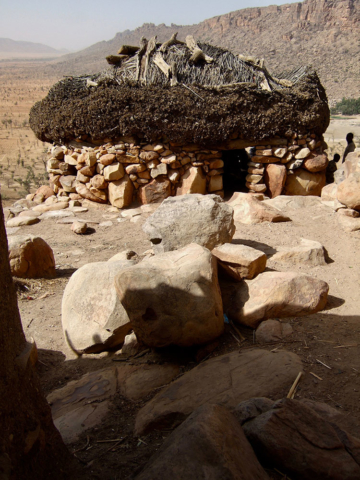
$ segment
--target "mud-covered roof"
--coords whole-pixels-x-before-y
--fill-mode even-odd
[[[237,135],[245,139],[257,141],[276,136],[282,136],[290,131],[324,133],[329,123],[329,110],[325,92],[315,71],[310,67],[301,67],[286,73],[275,75],[269,73],[261,60],[234,54],[224,49],[203,43],[196,43],[192,37],[187,37],[186,42],[179,42],[175,35],[167,42],[158,45],[155,37],[149,41],[142,39],[139,47],[123,46],[119,55],[107,57],[112,66],[99,73],[77,77],[68,77],[55,84],[44,99],[33,106],[30,113],[30,125],[37,137],[43,141],[58,143],[81,137],[100,139],[136,135],[150,142],[166,136],[172,142],[214,145],[222,143]]]

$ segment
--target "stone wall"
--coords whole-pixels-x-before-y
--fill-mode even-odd
[[[248,164],[248,174],[246,178],[246,185],[250,191],[262,193],[266,193],[271,198],[281,194],[290,195],[320,195],[323,187],[326,183],[325,175],[328,159],[325,150],[327,146],[323,140],[314,134],[309,133],[305,136],[292,133],[289,139],[278,139],[275,145],[259,145],[247,149],[251,158]]]
[[[243,140],[234,140],[233,145],[211,150],[204,149],[194,145],[179,145],[171,143],[141,144],[133,138],[126,138],[121,141],[95,146],[73,143],[67,146],[54,146],[49,151],[51,157],[46,164],[50,179],[50,185],[57,195],[76,195],[100,203],[109,203],[118,208],[128,207],[136,198],[142,204],[160,202],[169,196],[191,193],[213,193],[224,197],[223,184],[224,163],[222,159],[222,149],[233,148],[244,148],[247,143]],[[246,148],[249,154],[248,173],[246,180],[246,185],[250,192],[261,192],[273,197],[281,194],[320,195],[321,189],[325,184],[325,172],[328,161],[324,149],[324,142],[314,134],[303,136],[292,133],[290,138],[268,140],[265,144]]]
[[[216,193],[223,197],[222,182],[223,164],[221,151],[201,149],[194,146],[178,146],[165,143],[139,145],[135,143],[125,142],[120,142],[115,144],[109,143],[97,147],[80,146],[69,146],[53,147],[50,152],[51,156],[47,163],[47,170],[50,176],[50,185],[58,195],[76,193],[82,197],[100,203],[105,203],[109,202],[114,206],[121,208],[128,206],[136,197],[142,204],[159,202],[172,195],[181,195],[187,193]]]

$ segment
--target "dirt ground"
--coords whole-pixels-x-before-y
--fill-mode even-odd
[[[317,314],[296,318],[287,318],[282,321],[291,323],[295,333],[285,342],[261,347],[268,349],[286,349],[299,355],[303,361],[305,374],[297,391],[296,398],[307,398],[326,403],[360,422],[360,405],[359,401],[360,383],[360,319],[359,274],[360,260],[357,254],[360,247],[360,232],[346,233],[338,227],[336,215],[329,207],[321,205],[307,209],[285,210],[293,221],[287,223],[250,225],[237,224],[233,242],[240,242],[263,251],[268,255],[268,270],[287,271],[297,271],[326,281],[330,285],[329,299],[325,310]],[[89,371],[100,369],[112,364],[117,352],[78,357],[66,346],[61,327],[61,303],[63,291],[71,274],[78,268],[89,262],[105,261],[118,252],[130,248],[140,254],[151,246],[141,228],[142,223],[117,222],[118,214],[106,212],[110,207],[104,206],[76,215],[92,222],[113,221],[113,226],[104,228],[93,222],[93,233],[81,236],[71,233],[69,225],[59,224],[54,220],[47,220],[31,226],[22,227],[20,232],[39,235],[51,245],[55,254],[57,269],[57,278],[52,280],[34,280],[25,282],[25,287],[19,293],[19,306],[24,330],[28,338],[34,338],[39,349],[39,361],[38,370],[46,394]],[[142,438],[145,444],[140,443],[132,434],[135,413],[152,395],[140,402],[130,402],[120,397],[115,401],[114,411],[96,431],[89,432],[70,449],[75,451],[87,444],[88,434],[94,448],[78,452],[79,461],[87,465],[86,469],[91,478],[113,479],[126,478],[142,467],[151,454],[164,439],[163,433],[158,432]],[[301,237],[321,242],[328,252],[328,262],[326,266],[308,267],[303,265],[289,266],[271,261],[271,256],[278,246],[295,246]],[[172,353],[168,350],[150,352],[132,363],[154,363],[179,362],[186,370],[196,365],[195,357],[197,349],[177,350]],[[119,449],[107,450],[105,463],[101,453],[106,447],[97,445],[95,440],[127,435],[127,442]],[[217,355],[240,348],[227,330],[211,356]],[[239,328],[246,339],[240,349],[256,348],[252,329]],[[285,396],[288,392],[279,392],[279,397]],[[320,364],[318,360],[326,364],[328,368]]]
[[[359,294],[360,232],[346,233],[338,226],[336,214],[328,207],[317,206],[306,209],[284,211],[293,219],[288,223],[249,225],[237,224],[234,240],[264,251],[268,256],[268,270],[295,271],[307,274],[326,281],[330,285],[329,300],[325,310],[317,314],[298,318],[287,318],[282,321],[291,323],[295,333],[284,342],[260,348],[270,349],[286,349],[299,355],[303,361],[305,374],[300,383],[295,398],[307,398],[326,403],[360,422],[360,298]],[[86,263],[107,260],[116,253],[129,248],[141,254],[151,246],[142,230],[142,223],[117,222],[118,213],[109,212],[108,205],[91,209],[75,216],[97,223],[89,223],[93,230],[87,235],[79,236],[72,233],[68,224],[60,224],[53,220],[45,220],[35,225],[22,227],[19,233],[40,235],[52,248],[56,257],[57,275],[54,280],[36,280],[19,282],[19,308],[26,337],[35,339],[39,352],[38,370],[45,395],[88,372],[112,365],[117,352],[78,357],[66,346],[61,327],[61,302],[64,289],[72,273]],[[76,443],[69,446],[70,452],[75,452],[82,473],[75,478],[111,480],[131,478],[142,469],[149,457],[158,449],[169,432],[155,432],[140,439],[132,435],[136,413],[156,392],[141,401],[132,402],[122,397],[117,397],[110,413],[98,428],[85,433]],[[3,167],[0,182],[7,199],[4,203],[8,205],[23,194],[8,187],[6,181],[12,175],[8,171],[6,158],[20,144],[21,156],[30,166],[34,146],[41,156],[46,147],[32,137],[28,127],[5,128],[4,124],[0,124],[0,163]],[[15,97],[22,98],[18,118],[24,118],[33,101],[28,100],[25,85],[29,84],[31,98],[40,98],[47,93],[39,90],[39,85],[50,85],[56,80],[29,77],[26,84],[26,72],[18,66],[5,74],[1,65],[0,76],[12,75],[14,83],[10,91],[0,90],[0,118],[16,118]],[[301,238],[320,241],[328,253],[328,264],[320,267],[289,266],[271,261],[271,256],[278,246],[295,246]],[[179,363],[183,372],[195,366],[197,349],[168,349],[149,352],[139,359],[132,359],[131,363]],[[253,330],[240,328],[246,339],[240,347],[227,329],[210,357],[234,350],[258,347],[254,342]],[[341,130],[335,124],[334,139],[340,142],[349,130],[360,136],[359,119],[338,120]],[[10,163],[11,168],[15,168],[15,176],[22,173],[15,154]],[[96,443],[105,439],[115,439],[124,437],[121,443]],[[111,220],[112,227],[101,227],[98,223]],[[271,471],[271,478],[283,478],[279,473]],[[287,391],[279,392],[273,399],[286,396]],[[19,74],[19,91],[14,88]],[[39,173],[42,167],[38,159]]]

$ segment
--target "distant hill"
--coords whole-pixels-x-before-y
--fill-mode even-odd
[[[301,3],[255,8],[248,8],[212,18],[191,26],[145,24],[133,31],[127,30],[118,34],[111,40],[97,43],[79,52],[64,56],[61,60],[47,67],[50,74],[65,75],[92,73],[107,67],[105,57],[110,54],[115,54],[122,44],[138,44],[141,36],[149,38],[156,34],[159,42],[169,38],[173,32],[179,31],[178,39],[183,39],[189,34],[200,40],[227,48],[236,53],[248,54],[265,58],[265,64],[271,72],[279,72],[310,63],[316,68],[332,102],[343,97],[360,97],[360,0],[306,0]]]
[[[7,38],[0,38],[0,58],[26,58],[31,56],[36,57],[42,56],[43,57],[53,57],[63,55],[69,52],[66,50],[57,50],[53,48],[43,44],[24,41],[17,41]]]

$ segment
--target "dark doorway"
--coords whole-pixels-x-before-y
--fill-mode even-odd
[[[224,193],[226,198],[231,196],[235,192],[247,192],[248,190],[246,186],[246,178],[248,166],[247,165],[250,159],[245,149],[241,149],[237,150],[227,150],[222,152],[222,157],[224,164],[223,183]]]

